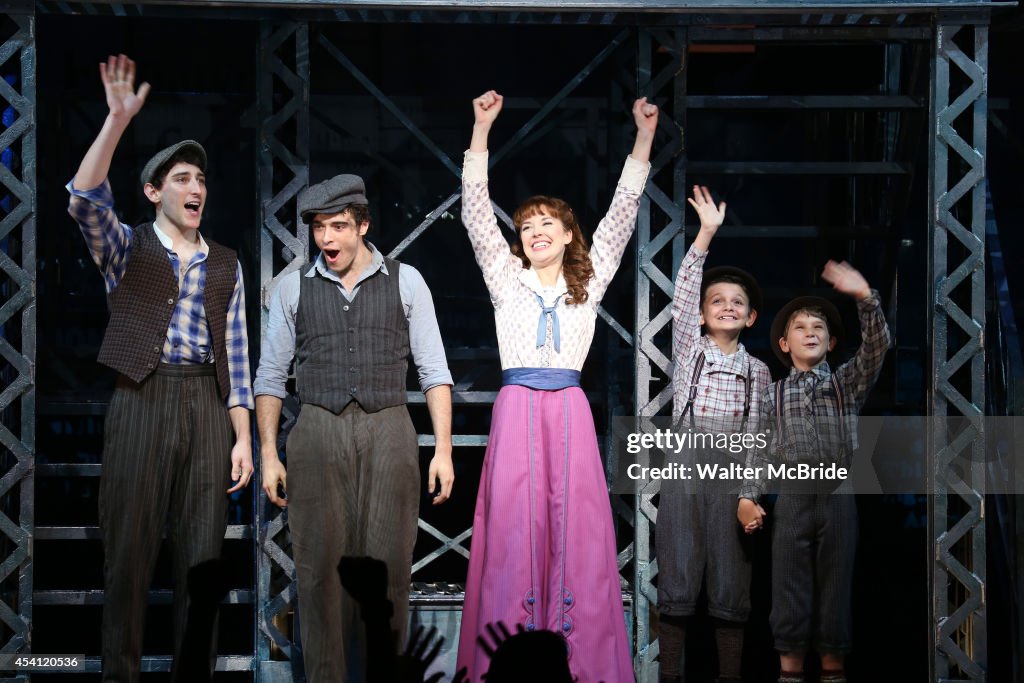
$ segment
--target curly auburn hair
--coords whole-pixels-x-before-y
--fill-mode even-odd
[[[525,270],[532,265],[524,252],[521,240],[522,223],[528,218],[538,215],[547,215],[556,218],[562,222],[564,227],[572,233],[572,240],[565,248],[562,265],[562,273],[567,285],[568,293],[565,304],[584,304],[588,298],[587,285],[594,276],[594,271],[589,252],[589,247],[580,227],[575,214],[567,202],[559,198],[537,195],[527,199],[517,208],[512,217],[516,232],[517,238],[511,247],[512,253],[521,259]]]

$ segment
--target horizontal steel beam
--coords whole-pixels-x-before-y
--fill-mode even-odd
[[[35,605],[103,605],[105,598],[105,591],[92,589],[94,590],[50,590],[34,591],[33,596]],[[147,604],[152,605],[168,605],[173,603],[173,591],[169,589],[154,589],[147,592]],[[221,604],[253,604],[253,590],[230,590]]]
[[[222,655],[217,657],[216,664],[216,671],[231,672],[253,671],[254,657],[251,655]],[[171,655],[159,655],[155,656],[142,656],[141,673],[151,673],[170,672],[173,659]],[[84,669],[73,673],[100,673],[102,669],[102,662],[99,656],[84,658]],[[284,662],[290,667],[290,663]]]
[[[34,540],[101,540],[101,533],[99,527],[94,525],[84,525],[82,526],[36,526],[34,530]],[[252,525],[228,525],[224,535],[225,540],[241,540],[250,539],[254,537]]]
[[[687,95],[685,101],[687,109],[726,110],[820,110],[824,109],[869,110],[898,110],[923,108],[925,104],[911,97],[899,95],[852,95],[796,96],[783,95],[771,96],[753,95],[735,96],[713,96]]]
[[[719,239],[740,238],[813,238],[824,235],[842,237],[853,237],[880,236],[888,234],[890,230],[884,226],[823,226],[819,225],[805,226],[790,226],[782,225],[768,226],[746,225],[727,225],[726,229],[716,235]],[[684,233],[689,237],[696,237],[699,231],[699,225],[688,225]]]
[[[892,162],[825,162],[821,161],[805,162],[781,161],[777,162],[763,161],[737,161],[731,162],[703,161],[699,162],[691,161],[687,166],[687,171],[692,174],[755,175],[902,175],[908,173],[908,168],[903,164]]]
[[[118,0],[92,0],[92,5],[159,5],[256,8],[328,9],[334,11],[365,9],[400,10],[412,8],[444,10],[502,11],[525,10],[578,11],[624,11],[647,12],[755,10],[765,12],[773,12],[789,10],[806,11],[810,9],[837,9],[862,11],[896,11],[907,8],[957,9],[983,7],[1014,6],[1009,0],[546,0],[402,0],[359,0],[351,1],[325,0],[144,0],[128,3]]]

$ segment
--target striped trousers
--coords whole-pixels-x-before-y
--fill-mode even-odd
[[[174,606],[175,662],[179,660],[188,609],[187,579],[190,568],[220,558],[227,519],[230,472],[231,425],[224,402],[219,397],[213,365],[162,365],[140,384],[120,376],[105,420],[103,463],[100,485],[99,518],[105,556],[104,567],[105,600],[102,623],[103,682],[136,683],[139,679],[147,597],[165,529],[173,559],[175,590]]]

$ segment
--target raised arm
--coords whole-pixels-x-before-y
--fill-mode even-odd
[[[463,175],[462,218],[493,303],[497,305],[501,303],[503,287],[508,269],[518,266],[511,259],[519,260],[511,254],[508,243],[502,235],[490,200],[488,186],[488,137],[491,126],[502,108],[503,97],[492,90],[473,100],[474,123],[470,147],[464,156]]]
[[[108,114],[98,135],[83,158],[74,179],[74,188],[87,191],[98,186],[107,178],[115,149],[132,119],[141,109],[150,90],[150,85],[144,81],[135,91],[134,84],[136,70],[134,61],[122,54],[115,57],[110,55],[106,63],[99,64],[100,76],[104,86],[108,108]]]
[[[848,412],[858,413],[868,394],[878,377],[890,342],[889,331],[881,307],[878,293],[871,288],[862,274],[845,262],[828,261],[821,276],[838,291],[856,299],[861,331],[861,342],[853,358],[836,370],[836,374],[846,395],[844,399],[849,405]]]
[[[657,128],[659,110],[657,106],[648,102],[646,97],[636,99],[632,107],[632,112],[637,131],[634,146],[630,156],[635,160],[642,163],[649,163],[654,136]]]
[[[672,307],[673,323],[673,354],[678,364],[689,357],[691,350],[700,338],[700,295],[704,266],[711,240],[723,223],[726,206],[724,201],[716,207],[707,188],[694,185],[693,198],[687,198],[699,217],[700,229],[696,238],[684,257],[676,276]]]
[[[595,230],[590,254],[595,274],[588,286],[590,301],[598,304],[619,265],[623,253],[635,227],[639,202],[650,168],[650,154],[658,119],[658,107],[647,102],[646,98],[640,98],[633,103],[632,112],[637,131],[633,149],[626,161],[608,212]]]
[[[111,291],[117,286],[126,268],[131,239],[131,230],[119,221],[113,207],[112,193],[106,180],[117,144],[134,115],[140,110],[149,91],[149,83],[143,83],[138,90],[134,91],[135,63],[123,54],[100,64],[99,69],[105,92],[109,111],[101,130],[83,158],[75,177],[66,186],[71,195],[68,210],[80,227],[94,262],[103,275],[107,291]]]
[[[474,118],[474,123],[470,147],[470,152],[488,152],[488,138],[490,129],[503,107],[503,97],[494,90],[490,90],[473,100]]]

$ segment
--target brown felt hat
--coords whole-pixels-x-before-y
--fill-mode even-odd
[[[793,299],[783,306],[775,316],[771,325],[770,340],[771,349],[783,364],[788,367],[792,366],[790,355],[782,351],[778,342],[785,334],[786,326],[792,314],[796,311],[807,308],[817,308],[821,310],[825,317],[830,337],[841,340],[844,333],[841,316],[836,306],[826,299],[818,296],[803,296]]]

